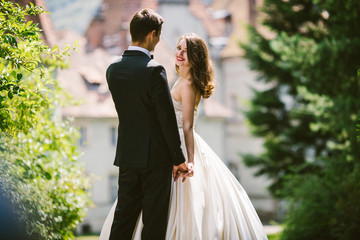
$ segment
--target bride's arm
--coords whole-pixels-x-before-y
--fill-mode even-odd
[[[185,81],[182,86],[181,89],[181,97],[183,109],[183,127],[186,149],[188,158],[188,162],[192,165],[194,164],[194,136],[193,132],[194,122],[194,113],[196,97],[196,91],[192,85],[191,81]]]

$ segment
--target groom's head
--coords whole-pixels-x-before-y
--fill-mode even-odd
[[[162,17],[151,9],[145,8],[136,13],[133,17],[130,23],[130,32],[133,44],[142,45],[150,51],[154,50],[155,47],[159,40],[161,32],[161,28],[164,21]]]

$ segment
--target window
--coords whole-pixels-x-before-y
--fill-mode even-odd
[[[109,176],[109,183],[110,201],[111,203],[115,202],[116,198],[117,200],[118,192],[118,175],[114,174],[113,174]]]
[[[85,146],[87,143],[87,134],[86,127],[82,126],[80,127],[79,128],[80,137],[78,141],[79,146]]]
[[[117,129],[116,127],[112,127],[110,128],[111,136],[110,134],[111,138],[111,145],[115,147],[117,143]]]

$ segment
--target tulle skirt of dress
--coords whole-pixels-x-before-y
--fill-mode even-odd
[[[260,240],[267,239],[263,226],[250,200],[241,185],[222,161],[200,136],[194,132],[194,176],[186,179],[183,184],[180,180],[172,183],[172,187],[169,208],[168,225],[166,235],[166,240],[253,240]],[[115,202],[105,222],[100,236],[100,240],[108,240],[116,204]],[[137,240],[141,239],[142,222],[140,213],[138,222],[134,232],[133,239]],[[186,149],[184,140],[183,131],[179,131],[182,142],[182,150]]]

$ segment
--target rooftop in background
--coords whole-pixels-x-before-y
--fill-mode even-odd
[[[93,17],[96,12],[101,4],[103,0],[60,0],[46,0],[46,5],[51,14],[51,17],[55,27],[58,30],[72,29],[80,34],[84,34],[84,33]]]
[[[113,45],[119,47],[122,42],[121,50],[128,46],[129,42],[128,25],[132,15],[136,10],[145,7],[156,9],[159,3],[171,8],[175,6],[175,11],[179,11],[178,5],[198,19],[207,34],[207,39],[210,46],[223,50],[220,57],[224,58],[231,57],[239,57],[241,53],[238,45],[239,37],[243,40],[246,36],[244,27],[239,22],[249,22],[249,9],[252,1],[236,0],[232,1],[212,0],[188,0],[184,1],[176,0],[171,1],[159,0],[89,0],[86,9],[94,4],[93,12],[81,8],[85,0],[67,0],[61,1],[47,0],[47,5],[50,11],[50,7],[69,8],[71,12],[61,16],[72,24],[68,29],[74,30],[73,26],[86,21],[81,18],[81,11],[88,11],[87,31],[91,33],[101,45],[95,47],[89,50],[86,46],[90,41],[89,36],[80,32],[63,31],[58,37],[63,41],[72,43],[79,38],[82,50],[78,53],[74,53],[71,58],[71,65],[69,69],[58,72],[58,77],[63,87],[76,98],[84,100],[84,104],[63,109],[63,115],[77,117],[113,118],[117,115],[105,79],[105,71],[113,56],[119,55],[122,51],[115,54],[109,54],[110,44],[116,40],[120,42]],[[176,75],[173,69],[173,61],[168,61],[173,58],[173,50],[165,39],[162,39],[155,51],[155,60],[161,62],[167,70],[169,83],[176,81]],[[233,118],[233,112],[213,99],[204,101],[203,108],[204,116],[212,118]],[[183,11],[184,16],[191,17]],[[100,3],[95,8],[95,2]]]
[[[189,3],[189,0],[158,0],[159,3]]]

